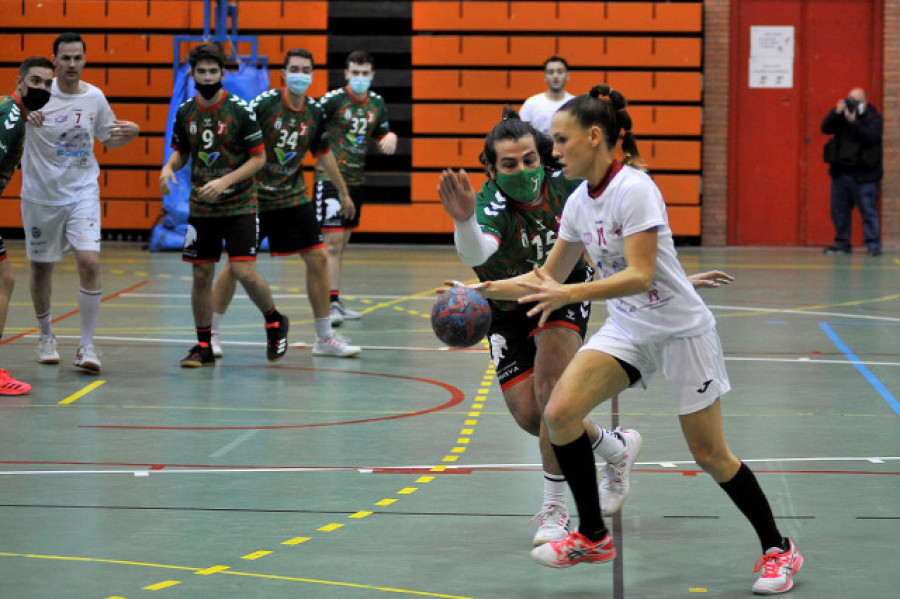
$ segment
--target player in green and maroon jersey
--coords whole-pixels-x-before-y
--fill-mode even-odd
[[[39,110],[49,101],[53,78],[53,63],[44,57],[32,57],[23,61],[20,65],[13,96],[0,96],[0,195],[4,191],[18,166],[23,152],[27,117],[31,112]],[[14,286],[14,275],[7,259],[6,248],[0,237],[0,335],[2,335],[8,311],[10,297]],[[31,391],[31,385],[14,379],[6,369],[0,369],[0,395],[20,395]]]
[[[349,344],[333,331],[329,316],[329,287],[326,252],[314,205],[310,201],[303,175],[302,161],[307,151],[311,152],[340,191],[343,214],[351,218],[355,208],[325,136],[321,107],[305,93],[312,81],[314,64],[312,54],[305,48],[289,50],[285,55],[283,75],[285,87],[264,92],[250,103],[262,131],[266,150],[266,164],[257,174],[259,206],[259,240],[268,238],[271,254],[277,256],[300,254],[307,267],[307,292],[314,314],[316,337],[313,355],[347,357],[359,354],[360,348]],[[212,351],[219,358],[222,352],[218,334],[221,320],[235,292],[236,280],[226,268],[215,282],[212,324]]]
[[[486,136],[482,160],[489,178],[476,195],[464,172],[443,171],[439,188],[441,202],[454,221],[456,250],[466,264],[472,266],[481,281],[504,279],[529,272],[542,265],[555,242],[559,219],[568,196],[582,181],[570,181],[557,169],[552,154],[552,141],[519,118],[515,111],[505,108],[502,121]],[[493,361],[507,406],[520,428],[539,438],[544,470],[544,496],[541,510],[537,513],[539,527],[533,541],[534,546],[564,538],[568,531],[567,486],[550,445],[542,415],[554,385],[583,342],[590,314],[590,302],[569,305],[556,310],[541,327],[537,318],[526,315],[531,306],[492,300],[492,321],[488,336]],[[585,426],[596,452],[609,464],[622,465],[625,448],[623,436],[639,438],[636,431],[608,431],[586,420]],[[619,468],[604,493],[604,508],[617,512],[624,500],[620,488],[627,485],[628,472]],[[593,271],[582,258],[566,282],[592,281]],[[604,469],[604,483],[607,487],[607,473]],[[616,488],[617,478],[625,481]]]
[[[365,158],[370,138],[377,140],[379,150],[385,154],[394,154],[397,144],[397,137],[390,129],[383,97],[369,90],[374,73],[374,59],[365,51],[354,51],[348,55],[345,72],[347,86],[330,91],[319,100],[324,112],[331,147],[356,207],[355,216],[347,217],[339,214],[340,204],[337,191],[322,168],[317,166],[315,176],[315,200],[327,250],[331,289],[331,321],[336,325],[345,320],[359,319],[363,314],[345,308],[340,300],[341,266],[342,256],[353,230],[359,225],[363,201]]]
[[[265,317],[267,338],[267,359],[274,361],[283,357],[287,347],[288,319],[277,311],[267,281],[257,272],[255,264],[258,226],[256,210],[257,192],[254,176],[265,164],[265,148],[255,114],[244,101],[222,89],[225,58],[217,45],[203,44],[192,49],[188,58],[197,95],[183,103],[176,112],[172,138],[173,152],[160,173],[160,184],[163,195],[170,194],[170,183],[176,183],[175,172],[191,161],[190,212],[182,259],[193,264],[193,282],[191,300],[198,342],[181,362],[182,367],[215,366],[215,359],[211,347],[212,294],[215,265],[221,255],[223,239],[227,245],[230,270]]]

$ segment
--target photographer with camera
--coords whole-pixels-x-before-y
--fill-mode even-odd
[[[830,165],[829,174],[832,180],[830,194],[831,216],[835,229],[834,243],[824,249],[825,253],[851,253],[851,220],[853,205],[857,207],[862,218],[864,241],[870,256],[880,256],[882,252],[879,228],[879,217],[877,204],[879,196],[879,183],[883,175],[882,158],[882,142],[883,118],[872,105],[867,103],[865,91],[861,88],[855,88],[849,91],[848,97],[838,100],[835,108],[828,113],[821,125],[822,132],[834,136],[825,144],[824,161]]]

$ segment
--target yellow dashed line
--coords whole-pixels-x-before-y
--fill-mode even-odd
[[[416,487],[407,487],[402,489],[397,492],[399,494],[406,495],[414,493],[417,489]]]
[[[394,498],[387,498],[379,501],[375,503],[375,505],[382,506],[387,506],[392,504],[396,502],[398,500]]]
[[[421,476],[414,482],[419,483],[427,483],[432,481],[436,477],[430,476]]]
[[[458,457],[459,456],[455,456],[450,455],[443,457],[442,461],[447,462],[453,462],[457,461]]]
[[[473,426],[477,425],[478,421],[477,420],[473,420],[469,419],[467,420],[465,420],[464,423],[467,426]]]
[[[272,553],[272,551],[266,550],[261,550],[242,556],[241,560],[242,559],[247,560],[255,560],[270,554]]]
[[[330,532],[338,529],[343,527],[344,525],[340,523],[333,523],[326,525],[316,529],[323,532]]]
[[[468,438],[458,438],[456,442],[459,444],[468,444],[470,441],[470,439]]]
[[[694,593],[704,593],[708,592],[708,588],[696,587],[694,588],[689,588],[689,592]]]
[[[371,511],[359,511],[351,515],[347,518],[358,519],[364,518],[366,517],[373,514],[373,512]]]
[[[460,434],[466,435],[470,435],[474,433],[473,429],[465,428],[460,431]]]
[[[446,470],[446,466],[438,465],[433,467],[431,470],[433,472],[442,472]]]
[[[285,541],[281,543],[284,545],[297,545],[305,542],[311,540],[311,537],[296,537]]]
[[[164,581],[143,587],[143,590],[147,590],[154,591],[159,590],[180,584],[182,582],[173,580]]]
[[[230,566],[218,565],[203,570],[199,570],[194,573],[200,575],[209,575],[226,570],[230,569]]]
[[[480,411],[472,411],[467,414],[467,416],[472,417],[480,417],[481,413]]]

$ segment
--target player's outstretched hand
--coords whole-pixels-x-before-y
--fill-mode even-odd
[[[533,272],[538,281],[537,283],[529,282],[518,282],[519,286],[529,291],[530,293],[518,299],[519,304],[536,303],[527,313],[530,318],[540,313],[539,326],[546,324],[547,319],[553,311],[572,302],[567,295],[567,286],[558,282],[547,276],[535,264]]]
[[[460,222],[468,220],[474,212],[476,203],[475,192],[465,170],[460,170],[457,175],[452,169],[445,169],[441,174],[438,190],[438,194],[445,211],[455,220]]]
[[[697,288],[710,287],[714,288],[722,285],[726,285],[734,280],[734,277],[729,274],[719,270],[713,270],[705,272],[693,274],[688,277],[695,289]]]

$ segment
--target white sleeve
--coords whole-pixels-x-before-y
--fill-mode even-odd
[[[533,120],[534,105],[535,103],[532,98],[528,98],[523,104],[519,112],[520,119],[524,121],[529,122]]]
[[[106,96],[99,92],[99,98],[97,102],[97,110],[94,125],[94,136],[100,141],[104,143],[111,137],[111,133],[110,128],[116,119],[115,115],[108,103]]]
[[[465,221],[454,221],[454,240],[458,255],[466,265],[473,267],[481,265],[499,249],[499,240],[492,235],[485,234],[477,223],[477,219],[474,213]]]

